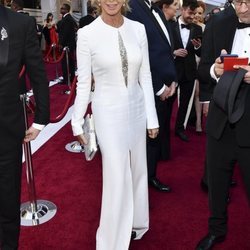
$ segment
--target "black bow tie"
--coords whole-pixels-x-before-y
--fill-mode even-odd
[[[237,29],[243,29],[249,27],[250,27],[250,24],[242,23],[243,22],[238,22],[237,25]]]
[[[181,27],[182,29],[185,28],[190,30],[191,26],[190,28],[190,24],[185,25],[187,24],[181,24]]]

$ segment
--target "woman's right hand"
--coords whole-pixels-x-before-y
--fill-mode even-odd
[[[82,134],[81,134],[77,136],[77,139],[81,145],[86,145],[88,142],[84,135]]]

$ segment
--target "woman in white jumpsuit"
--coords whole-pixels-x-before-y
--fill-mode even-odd
[[[92,99],[92,109],[98,141],[102,155],[103,175],[102,205],[100,222],[96,237],[96,250],[128,250],[132,231],[136,231],[136,239],[140,239],[149,226],[146,145],[146,130],[151,138],[155,138],[158,133],[158,122],[153,93],[151,75],[149,65],[147,39],[143,24],[125,18],[122,14],[127,7],[127,2],[120,0],[101,0],[100,5],[101,15],[89,25],[78,31],[77,52],[78,78],[77,91],[72,118],[73,135],[78,136],[79,143],[86,143],[82,128],[84,121],[83,117],[87,109],[91,87],[91,79],[93,75],[95,82],[95,88]]]

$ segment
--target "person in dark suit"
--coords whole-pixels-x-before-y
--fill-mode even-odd
[[[198,4],[196,0],[184,0],[182,5],[181,12],[181,16],[177,20],[177,22],[172,23],[173,30],[174,44],[174,48],[175,62],[178,78],[178,82],[180,90],[180,99],[175,126],[175,133],[180,139],[184,141],[190,140],[184,132],[184,124],[188,106],[193,89],[197,73],[197,66],[196,62],[195,55],[200,56],[201,48],[201,44],[202,28],[198,25],[194,24],[193,21],[196,11]]]
[[[36,26],[37,38],[39,42],[39,46],[41,49],[41,44],[42,36],[43,32],[42,34],[43,28],[44,27],[36,22]]]
[[[157,113],[160,127],[159,136],[155,139],[147,138],[147,159],[149,184],[158,190],[164,192],[170,192],[170,187],[160,182],[156,176],[157,164],[160,159],[165,159],[169,158],[170,144],[170,121],[172,106],[172,102],[169,103],[166,101],[174,95],[176,87],[176,73],[172,48],[173,43],[171,29],[170,31],[170,26],[160,9],[147,0],[131,0],[130,4],[132,12],[128,12],[127,17],[140,22],[145,25],[148,41],[150,65],[154,90]]]
[[[22,160],[22,144],[23,140],[27,142],[36,138],[43,126],[49,122],[49,89],[41,53],[32,19],[25,15],[21,15],[6,8],[0,4],[0,102],[0,196],[0,249],[4,250],[17,249],[20,227],[20,194],[21,182]],[[36,104],[36,110],[34,122],[30,128],[25,131],[24,114],[20,94],[18,77],[23,65],[26,67],[26,71],[29,75],[33,87]]]
[[[25,13],[23,9],[24,5],[23,0],[13,0],[11,3],[11,9],[16,12],[21,14],[29,16],[29,13],[26,12]],[[20,94],[25,94],[27,91],[26,80],[26,76],[25,71],[24,73],[19,80],[20,82],[19,86],[20,88]]]
[[[58,25],[57,25],[59,36],[59,43],[61,47],[61,48],[68,47],[69,49],[68,57],[69,61],[69,78],[70,82],[72,82],[75,76],[75,57],[76,41],[76,37],[77,25],[73,18],[70,14],[70,5],[68,4],[63,4],[61,8],[60,7],[60,11],[62,15],[62,19]],[[66,55],[62,60],[62,70],[63,72],[64,84],[69,84],[68,81],[68,75],[67,66]]]
[[[24,11],[23,9],[24,5],[23,0],[12,0],[11,3],[11,8],[13,11],[27,15],[29,15],[29,13]]]
[[[224,240],[227,233],[227,199],[233,170],[234,162],[237,161],[241,169],[248,197],[250,200],[250,167],[250,136],[249,132],[250,114],[250,66],[242,66],[247,70],[241,83],[241,87],[246,95],[244,111],[236,122],[229,122],[229,118],[228,114],[218,107],[214,100],[214,89],[220,77],[224,75],[224,64],[219,56],[226,53],[237,54],[241,57],[246,57],[250,58],[249,44],[250,24],[250,1],[233,0],[233,5],[221,12],[215,15],[208,21],[203,38],[203,45],[200,64],[198,70],[201,81],[203,85],[201,89],[203,98],[211,99],[208,112],[207,123],[207,144],[206,157],[208,179],[209,201],[210,212],[208,233],[198,244],[196,249],[199,250],[211,249],[215,244]]]
[[[80,18],[79,23],[79,28],[81,28],[89,24],[93,21],[95,20],[96,16],[96,8],[92,7],[93,6],[88,6],[87,9],[87,15]]]

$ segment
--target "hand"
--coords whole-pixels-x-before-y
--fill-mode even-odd
[[[244,78],[244,82],[248,83],[249,85],[250,83],[250,66],[248,65],[234,65],[234,68],[237,69],[242,68],[248,71],[245,75]]]
[[[25,141],[26,143],[31,141],[35,139],[37,137],[40,132],[41,131],[31,126],[28,130],[26,130],[24,139],[24,143]]]
[[[201,39],[197,38],[198,39],[192,39],[191,42],[196,49],[199,49],[197,48],[201,47]]]
[[[159,132],[159,128],[155,128],[151,129],[148,129],[148,136],[152,139],[156,138],[158,136]]]
[[[82,134],[81,134],[77,136],[77,139],[81,145],[86,145],[88,142],[84,135]]]
[[[171,89],[167,86],[166,85],[164,91],[160,96],[160,100],[163,101],[164,101],[168,98],[171,91]]]
[[[207,103],[203,103],[203,113],[205,117],[207,117],[209,108],[209,102]]]
[[[177,57],[186,57],[188,53],[186,49],[185,49],[179,48],[181,49],[174,50],[173,54]]]
[[[215,61],[214,74],[215,72],[216,77],[220,77],[224,72],[224,62],[223,64],[220,57],[218,57]],[[221,54],[227,54],[227,51],[223,49],[221,52]]]
[[[170,92],[169,97],[173,96],[175,93],[177,84],[175,83],[177,82],[172,82],[170,86]]]

